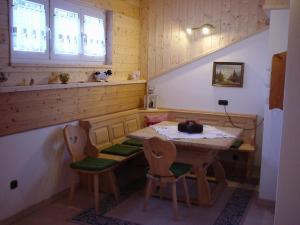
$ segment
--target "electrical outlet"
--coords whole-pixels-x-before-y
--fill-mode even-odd
[[[18,181],[16,180],[12,180],[10,183],[10,189],[12,190],[17,188],[18,186]]]
[[[219,100],[218,103],[220,105],[227,106],[228,104],[228,100]]]

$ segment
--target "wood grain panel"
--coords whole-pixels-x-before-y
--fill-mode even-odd
[[[204,0],[188,0],[184,1],[180,0],[142,0],[141,7],[141,22],[142,24],[141,35],[144,39],[141,43],[141,70],[148,73],[148,80],[189,63],[220,49],[242,40],[267,28],[268,26],[268,19],[262,8],[264,0],[212,0],[208,1]],[[198,27],[206,23],[212,24],[216,29],[212,35],[206,36],[202,35],[200,31],[195,31],[191,36],[186,33],[186,27]]]
[[[129,133],[139,129],[139,126],[138,117],[133,119],[127,120],[125,122],[126,132]]]
[[[127,80],[129,74],[140,69],[140,27],[140,4],[139,0],[66,0],[74,3],[78,2],[89,7],[102,9],[111,10],[108,15],[111,19],[110,30],[107,31],[107,36],[111,36],[111,46],[107,49],[108,55],[107,62],[111,67],[113,74],[108,80]],[[70,65],[36,65],[32,64],[31,66],[21,64],[12,66],[9,63],[9,43],[8,20],[8,0],[0,0],[0,53],[0,72],[5,72],[9,79],[4,83],[0,83],[0,86],[15,86],[21,83],[25,80],[27,86],[32,78],[35,84],[47,84],[48,79],[52,72],[57,72],[59,73],[66,72],[70,74],[70,82],[87,82],[93,80],[93,72],[101,70],[106,70],[108,66],[97,65],[85,67],[85,66],[74,68]]]
[[[91,152],[92,155],[98,155],[98,150],[102,150],[105,148],[117,143],[122,143],[126,138],[128,134],[130,129],[135,129],[135,130],[140,128],[139,119],[139,109],[132,109],[134,110],[129,110],[116,113],[113,113],[101,116],[91,117],[93,118],[84,119],[79,121],[80,126],[83,127],[89,136],[92,137],[90,141],[93,143],[96,143],[95,135],[95,131],[104,127],[108,127],[109,133],[109,142],[102,146],[97,145],[98,149],[97,152]],[[126,126],[126,124],[130,124],[131,128],[129,129]],[[132,124],[134,120],[136,122],[133,126]]]
[[[94,130],[95,140],[95,141],[97,148],[105,148],[110,146],[109,131],[109,130],[108,126],[103,126],[105,127],[98,128]]]
[[[126,85],[122,85],[84,88],[57,89],[49,90],[24,92],[0,93],[0,136],[6,135],[28,130],[66,122],[86,118],[127,110],[137,108],[142,106],[144,93],[145,93],[145,84],[130,84]]]
[[[265,0],[265,4],[264,4],[263,8],[268,10],[271,9],[285,9],[290,8],[290,1],[288,0]]]
[[[125,131],[123,122],[118,122],[120,123],[116,123],[111,125],[112,137],[113,139],[117,139],[121,137],[124,137],[125,135]]]

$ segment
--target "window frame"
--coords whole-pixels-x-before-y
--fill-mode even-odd
[[[74,4],[68,2],[56,0],[49,1],[51,2],[50,9],[50,28],[51,32],[50,45],[51,46],[50,51],[50,61],[55,62],[53,63],[59,64],[63,62],[63,64],[71,64],[73,63],[68,63],[68,61],[80,61],[80,57],[82,46],[81,48],[82,43],[81,38],[82,40],[81,33],[81,22],[79,4],[78,6]],[[54,53],[55,49],[54,48],[55,44],[54,43],[55,39],[54,34],[55,36],[54,17],[54,9],[57,8],[64,10],[73,12],[78,14],[80,26],[79,30],[80,34],[79,35],[80,39],[79,48],[79,54],[77,55],[60,54],[56,54]]]
[[[49,41],[50,36],[49,27],[49,1],[47,0],[29,0],[29,1],[41,4],[43,4],[45,8],[46,24],[46,51],[44,52],[37,52],[19,51],[15,51],[13,48],[13,31],[12,33],[13,27],[13,0],[9,0],[9,30],[10,44],[9,49],[10,47],[10,59],[11,63],[49,63],[50,44]]]
[[[90,7],[77,2],[72,3],[64,0],[27,0],[38,3],[44,4],[46,17],[46,25],[47,29],[46,36],[46,45],[47,49],[45,53],[28,52],[14,51],[13,48],[12,38],[13,38],[12,28],[13,22],[13,0],[9,0],[9,10],[10,14],[9,18],[10,46],[10,60],[11,64],[24,64],[29,66],[32,65],[73,65],[71,66],[78,65],[83,66],[106,65],[107,59],[108,50],[111,47],[107,45],[111,43],[111,40],[107,40],[108,35],[107,34],[108,30],[107,23],[107,14],[109,11],[99,8],[94,9]],[[54,36],[55,32],[54,21],[54,8],[57,8],[78,13],[80,22],[80,48],[78,55],[58,54],[54,54]],[[90,56],[84,55],[83,43],[84,19],[84,15],[98,18],[103,19],[104,29],[105,48],[105,52],[106,52],[104,56]]]
[[[81,31],[82,41],[83,39],[84,31],[84,18],[85,14],[87,16],[94,17],[99,19],[99,18],[103,19],[104,29],[105,50],[105,52],[106,52],[104,56],[88,56],[83,54],[84,49],[83,45],[83,41],[82,42],[82,60],[91,62],[95,61],[97,62],[101,62],[105,63],[106,59],[107,51],[107,42],[108,44],[107,38],[107,34],[106,36],[107,30],[107,20],[106,11],[104,10],[98,9],[100,10],[93,10],[90,8],[86,7],[82,7],[81,10],[81,16],[82,22]]]

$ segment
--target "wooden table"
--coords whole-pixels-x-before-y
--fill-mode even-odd
[[[197,182],[197,188],[198,194],[196,199],[191,199],[192,202],[200,205],[204,205],[209,206],[213,205],[218,195],[223,189],[227,184],[224,169],[217,157],[218,152],[224,150],[228,150],[235,140],[235,138],[214,138],[212,139],[182,139],[170,140],[175,144],[177,148],[177,157],[176,161],[191,164],[193,167],[193,173],[195,174]],[[140,130],[130,133],[128,136],[132,138],[143,139],[150,138],[156,136],[166,140],[166,137],[161,135],[156,132],[154,128],[150,127],[147,127]],[[211,189],[206,176],[207,168],[212,165],[215,177],[217,184],[215,188]],[[216,127],[225,132],[233,135],[239,137],[242,132],[242,129],[235,128],[229,127]],[[164,121],[156,125],[177,125],[177,122]]]

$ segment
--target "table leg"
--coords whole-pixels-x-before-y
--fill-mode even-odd
[[[213,169],[215,178],[217,179],[215,180],[219,183],[227,184],[225,173],[225,171],[222,165],[219,161],[219,160],[216,159],[212,164]]]
[[[197,191],[198,197],[197,195],[199,205],[210,205],[211,199],[211,192],[208,181],[207,182],[206,175],[206,169],[204,169],[200,167],[194,167],[194,169],[193,169],[196,176],[197,182]]]

